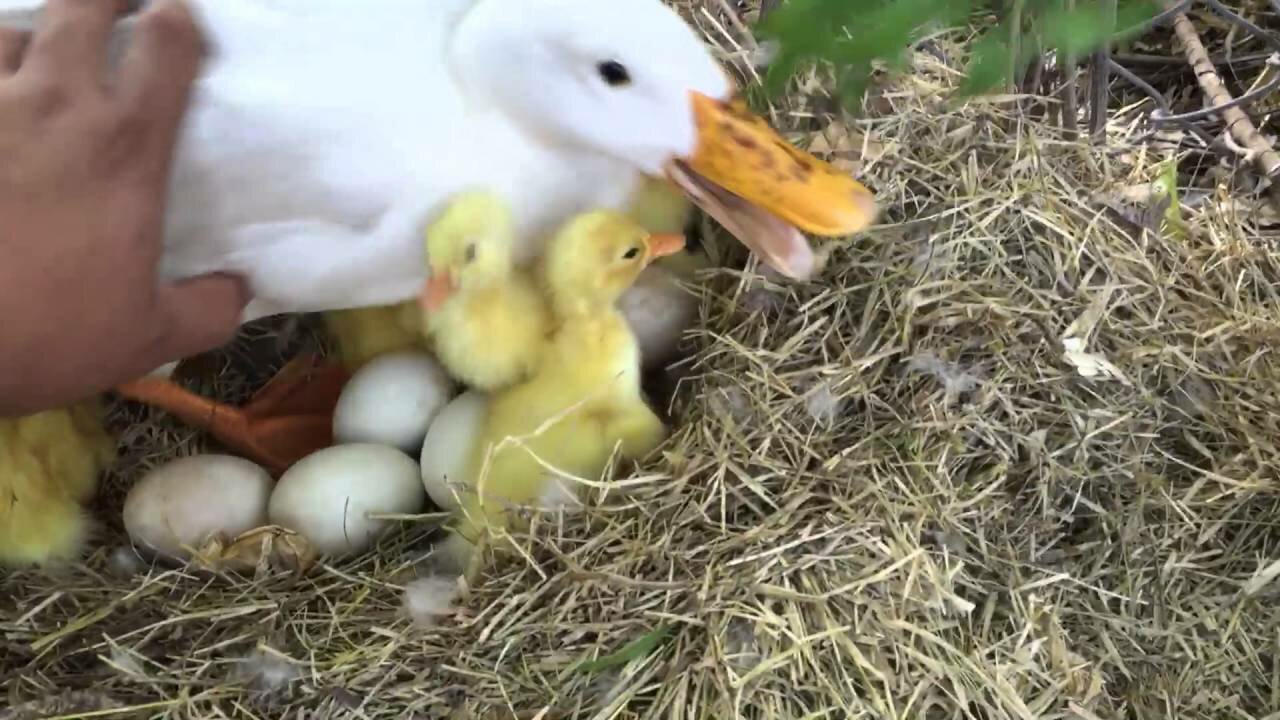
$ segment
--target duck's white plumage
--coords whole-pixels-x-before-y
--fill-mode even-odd
[[[522,259],[536,255],[547,232],[572,213],[594,207],[621,207],[636,187],[642,170],[655,171],[674,154],[691,152],[695,137],[686,94],[693,90],[724,97],[729,83],[686,25],[654,0],[367,0],[192,0],[211,48],[176,152],[161,273],[173,279],[218,271],[242,272],[256,294],[244,320],[282,312],[317,311],[399,302],[414,296],[423,283],[426,265],[420,231],[435,209],[457,191],[480,186],[501,192],[516,211]],[[599,61],[624,60],[635,74],[633,85],[615,90],[593,73]]]

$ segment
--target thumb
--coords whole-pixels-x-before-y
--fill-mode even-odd
[[[223,345],[233,337],[240,324],[243,311],[251,297],[244,282],[236,276],[227,274],[209,274],[159,288],[158,309],[168,331],[159,351],[165,355],[161,362],[173,361],[201,353]]]

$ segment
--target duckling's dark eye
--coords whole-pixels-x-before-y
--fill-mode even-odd
[[[466,246],[464,253],[464,260],[467,264],[475,261],[477,254],[477,250],[475,244],[470,244]]]
[[[624,253],[623,258],[627,260],[632,260],[639,256],[640,252],[640,249],[636,247],[632,247]]]
[[[610,60],[602,62],[597,65],[597,70],[602,79],[609,85],[615,87],[620,87],[630,84],[631,80],[630,74],[626,67],[619,62]]]

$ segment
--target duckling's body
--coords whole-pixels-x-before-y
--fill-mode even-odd
[[[537,373],[527,381],[493,395],[483,430],[470,462],[469,485],[476,492],[465,497],[458,533],[472,543],[482,534],[484,525],[508,526],[507,504],[526,504],[542,496],[554,474],[595,480],[605,468],[616,446],[624,459],[639,459],[657,447],[665,437],[666,428],[645,402],[640,385],[640,348],[624,317],[615,306],[618,298],[651,261],[680,247],[668,237],[653,236],[625,216],[609,212],[586,213],[570,222],[552,241],[541,271],[557,328],[542,348]]]
[[[406,302],[400,304],[334,311],[323,314],[324,327],[336,346],[337,356],[345,369],[353,373],[378,356],[389,353],[427,348],[427,340],[422,330],[422,320],[416,303]]]
[[[541,343],[536,339],[537,327],[549,327],[551,320],[542,291],[527,268],[510,268],[487,287],[475,289],[453,302],[444,303],[428,318],[418,302],[325,312],[324,327],[337,347],[340,360],[351,373],[379,355],[408,349],[431,349],[455,377],[481,390],[513,384],[532,373],[530,348]],[[670,358],[682,333],[697,319],[697,297],[679,284],[693,281],[697,271],[711,265],[705,254],[686,249],[647,266],[632,287],[644,291],[625,293],[618,304],[640,346],[643,366],[654,366]],[[428,242],[428,258],[456,256],[459,234],[452,228],[468,216],[480,219],[472,228],[505,234],[510,212],[495,194],[468,193],[457,196],[438,220],[425,233],[437,239],[435,253]],[[679,234],[692,216],[693,204],[666,179],[651,178],[643,181],[630,199],[627,212],[650,233]],[[512,240],[499,236],[494,239],[500,250]]]
[[[93,496],[100,473],[114,460],[115,442],[103,428],[101,401],[94,399],[65,408],[46,411],[23,417],[0,419],[0,565],[12,566],[76,558],[82,552],[89,523],[81,505]]]
[[[664,427],[645,403],[640,390],[639,349],[624,319],[616,312],[566,323],[544,350],[541,371],[530,381],[494,395],[485,428],[485,442],[500,442],[502,438],[531,436],[522,441],[528,452],[516,449],[499,451],[493,458],[489,473],[505,491],[506,500],[522,503],[540,496],[546,471],[530,454],[536,455],[566,475],[591,478],[601,470],[618,442],[622,456],[629,458],[641,457],[663,440]]]
[[[537,310],[544,301],[531,283],[515,281],[501,288],[493,288],[472,294],[432,315],[427,323],[437,341],[432,344],[436,356],[452,375],[473,388],[487,391],[507,386],[529,377],[536,365],[539,345],[545,341],[549,324],[546,314]],[[521,307],[530,310],[526,315],[520,313]]]
[[[515,267],[513,255],[514,227],[510,209],[495,193],[471,192],[458,195],[426,230],[430,273],[422,298],[424,327],[439,360],[452,375],[475,389],[490,391],[517,383],[531,376],[551,329],[552,320],[544,296],[528,271]]]
[[[705,252],[687,247],[679,252],[660,258],[644,270],[634,284],[619,300],[618,307],[627,320],[641,350],[641,363],[646,370],[657,369],[675,357],[684,334],[697,321],[700,297],[683,285],[695,283],[698,271],[711,267],[713,263]],[[631,197],[627,211],[638,223],[653,233],[676,234],[684,232],[693,216],[693,204],[671,183],[663,179],[648,178]]]

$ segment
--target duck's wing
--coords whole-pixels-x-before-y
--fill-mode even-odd
[[[395,214],[388,214],[373,230],[357,230],[330,222],[311,219],[256,224],[239,228],[234,234],[231,251],[219,258],[219,267],[241,273],[251,284],[255,297],[242,318],[244,322],[280,312],[317,311],[393,304],[413,296],[425,280],[425,256],[419,243],[404,244],[401,239],[414,236]]]

